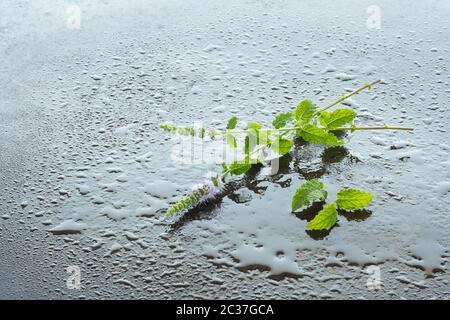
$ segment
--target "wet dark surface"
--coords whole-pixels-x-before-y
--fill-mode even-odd
[[[450,298],[448,268],[450,166],[448,140],[450,87],[449,78],[449,3],[441,1],[378,3],[381,9],[381,29],[366,28],[368,2],[348,1],[345,7],[328,0],[319,6],[315,1],[270,2],[260,1],[203,2],[181,1],[79,2],[82,11],[80,29],[69,29],[66,24],[68,3],[61,1],[2,1],[0,8],[0,186],[0,298],[263,298],[286,299],[321,298]],[[304,97],[324,106],[346,91],[378,78],[384,81],[374,89],[354,97],[346,104],[358,111],[360,124],[396,124],[417,128],[414,132],[356,132],[346,136],[350,141],[345,147],[331,148],[297,142],[295,150],[281,158],[278,173],[269,176],[270,168],[256,166],[246,175],[229,182],[221,199],[189,211],[182,217],[164,218],[164,210],[202,179],[211,166],[207,163],[185,164],[172,157],[180,141],[157,129],[160,122],[173,122],[187,126],[201,120],[206,126],[224,126],[230,116],[270,124],[275,114],[288,110]],[[338,224],[327,232],[307,232],[305,226],[323,206],[322,202],[294,215],[290,211],[290,200],[298,185],[312,177],[325,182],[331,200],[343,185],[371,191],[376,198],[366,211],[340,215]],[[67,266],[78,266],[81,271],[81,290],[67,289]],[[381,289],[369,291],[367,267],[374,265],[381,269]]]

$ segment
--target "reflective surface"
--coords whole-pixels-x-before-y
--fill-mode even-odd
[[[448,212],[450,186],[448,140],[450,88],[449,83],[449,4],[442,1],[381,3],[380,29],[367,28],[369,2],[347,1],[346,7],[333,2],[297,1],[274,3],[263,1],[100,1],[80,1],[81,18],[78,30],[70,19],[75,12],[63,1],[2,1],[0,8],[0,165],[1,171],[0,216],[0,298],[287,298],[449,298],[448,255],[450,218]],[[222,198],[172,219],[164,218],[164,210],[204,177],[209,164],[184,164],[172,159],[174,139],[157,128],[161,121],[189,125],[201,120],[205,126],[224,126],[230,116],[270,124],[275,114],[288,110],[303,98],[311,98],[321,106],[361,84],[381,77],[383,83],[371,91],[358,94],[347,103],[359,113],[362,124],[396,124],[415,127],[415,132],[354,132],[345,148],[333,148],[297,143],[295,150],[281,159],[278,173],[269,176],[266,167],[255,167],[247,174],[228,183]],[[290,214],[290,200],[298,185],[312,177],[325,182],[331,200],[343,185],[371,191],[376,198],[367,210],[340,216],[339,223],[328,232],[306,232],[305,225],[321,207],[320,203],[298,214]],[[81,290],[71,290],[66,285],[68,265],[81,267]],[[370,291],[367,286],[369,265],[380,267],[382,288]]]

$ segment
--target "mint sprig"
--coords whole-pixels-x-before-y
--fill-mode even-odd
[[[243,159],[230,164],[222,163],[222,172],[215,177],[222,183],[228,175],[235,176],[245,174],[254,164],[266,162],[268,154],[272,153],[280,157],[290,152],[294,146],[294,141],[299,138],[309,143],[322,144],[328,146],[340,146],[348,142],[339,138],[337,134],[343,131],[396,130],[409,131],[413,128],[386,125],[372,126],[358,126],[354,123],[357,116],[356,111],[348,108],[338,108],[333,111],[328,110],[354,95],[365,89],[370,89],[381,81],[377,80],[371,83],[365,84],[341,97],[330,104],[319,108],[312,100],[304,99],[292,110],[278,114],[272,122],[272,127],[266,128],[261,123],[254,121],[249,121],[245,127],[237,129],[238,117],[231,117],[226,124],[226,129],[178,126],[170,124],[160,124],[160,128],[171,133],[213,139],[223,137],[231,148],[243,151]],[[373,197],[370,193],[356,189],[342,189],[337,195],[336,201],[325,206],[306,227],[311,230],[330,229],[338,220],[338,210],[357,210],[366,206],[372,201]],[[291,203],[292,212],[309,205],[315,201],[326,201],[327,195],[323,183],[315,180],[311,180],[306,182],[296,190]],[[208,197],[215,191],[215,182],[212,187],[208,181],[209,189],[202,187],[168,208],[167,214],[171,215],[184,210],[195,205],[197,199],[203,199],[207,196],[201,193],[208,191]]]

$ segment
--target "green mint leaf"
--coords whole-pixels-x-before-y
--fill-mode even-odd
[[[273,151],[281,155],[284,155],[288,153],[291,149],[294,143],[290,140],[288,139],[282,138],[278,136],[272,142],[271,147]]]
[[[232,134],[231,129],[227,129],[227,141],[228,145],[232,148],[237,148],[237,141],[235,135]]]
[[[251,129],[247,129],[247,134],[244,141],[245,145],[244,146],[244,151],[246,154],[249,152],[254,150],[256,146],[261,145],[266,145],[270,143],[269,134],[269,132],[265,130],[260,130],[253,128],[249,128]]]
[[[257,132],[257,141],[259,145],[266,145],[270,143],[269,134],[269,132],[267,131],[261,130]]]
[[[247,134],[244,141],[244,153],[248,155],[260,142],[259,141],[259,129],[263,128],[262,127],[260,123],[252,121],[249,121],[247,125]]]
[[[239,175],[243,174],[248,171],[251,167],[251,165],[247,159],[246,159],[242,161],[236,161],[232,163],[229,167],[229,170],[232,175]]]
[[[305,141],[315,143],[324,143],[328,145],[334,146],[338,146],[344,144],[344,141],[340,140],[333,134],[323,129],[311,124],[307,124],[302,126],[298,131],[297,129],[297,134],[302,137]]]
[[[235,129],[237,124],[238,118],[236,117],[231,117],[228,121],[226,129]]]
[[[347,188],[343,188],[338,192],[337,197],[336,203],[340,209],[349,210],[357,210],[362,208],[366,206],[373,200],[373,196],[371,193],[356,189]]]
[[[228,169],[228,167],[226,163],[222,163],[222,178],[223,178],[229,175],[230,173]]]
[[[314,179],[311,179],[302,184],[296,191],[292,199],[291,204],[291,211],[293,212],[304,206],[309,206],[313,202],[317,200],[325,200],[327,196],[327,192],[323,189],[325,185],[321,182]]]
[[[245,138],[245,150],[248,150],[249,152],[254,150],[255,148],[259,143],[259,135],[257,130],[255,129],[249,129],[248,131],[247,129],[247,134]]]
[[[338,220],[337,216],[338,216],[337,208],[335,203],[330,203],[332,204],[327,204],[307,225],[308,230],[317,230],[330,229]]]
[[[272,123],[273,127],[277,129],[285,127],[286,125],[287,124],[292,121],[294,117],[292,113],[291,112],[287,112],[285,113],[281,113],[276,116]]]
[[[258,130],[262,128],[262,125],[260,123],[252,121],[249,121],[247,125],[247,129],[253,129]]]
[[[249,155],[250,151],[251,151],[250,148],[250,139],[248,135],[244,138],[244,154]]]
[[[319,120],[320,124],[328,129],[332,129],[343,126],[343,125],[352,123],[352,122],[356,116],[356,112],[350,109],[343,108],[337,109],[330,113],[325,111],[320,113]]]
[[[213,176],[212,178],[211,176],[211,181],[212,181],[214,186],[217,187],[219,186],[219,177],[217,176]]]
[[[316,106],[311,100],[305,99],[299,103],[293,113],[297,122],[309,122],[309,120],[313,117],[316,110]]]

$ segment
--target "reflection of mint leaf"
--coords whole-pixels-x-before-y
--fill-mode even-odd
[[[300,102],[297,106],[293,113],[297,122],[307,122],[313,117],[316,110],[316,106],[315,105],[311,100],[305,99]]]
[[[272,143],[271,147],[273,151],[281,155],[283,155],[289,152],[291,149],[294,143],[291,140],[279,137],[276,137],[272,142]]]
[[[249,163],[248,159],[246,159],[242,161],[236,161],[231,164],[228,168],[228,169],[232,175],[240,175],[246,172],[251,168],[251,164]]]
[[[329,229],[333,226],[334,226],[338,219],[337,218],[338,214],[335,202],[330,204],[327,204],[307,225],[308,230],[318,230]]]
[[[327,196],[327,191],[323,190],[324,184],[314,179],[312,179],[303,183],[296,191],[292,199],[291,206],[291,211],[293,212],[300,208],[304,206],[309,206],[313,201],[320,200],[325,200]]]
[[[340,209],[349,210],[357,210],[362,208],[366,206],[373,200],[373,196],[371,193],[356,189],[349,189],[343,188],[338,192],[337,197],[336,203]]]
[[[291,112],[287,112],[285,113],[281,113],[276,116],[272,123],[273,127],[277,129],[285,127],[287,123],[288,123],[293,120],[293,115]]]
[[[340,140],[333,134],[323,129],[311,124],[306,124],[301,127],[297,132],[304,140],[309,142],[316,143],[324,143],[328,145],[335,146],[339,146],[345,143],[341,140]]]
[[[343,108],[337,109],[330,113],[325,111],[320,113],[319,120],[320,124],[328,129],[332,129],[343,126],[343,125],[348,124],[352,122],[356,116],[356,112],[350,109]]]
[[[227,125],[226,129],[235,129],[237,124],[238,119],[237,117],[233,117],[229,119]]]

